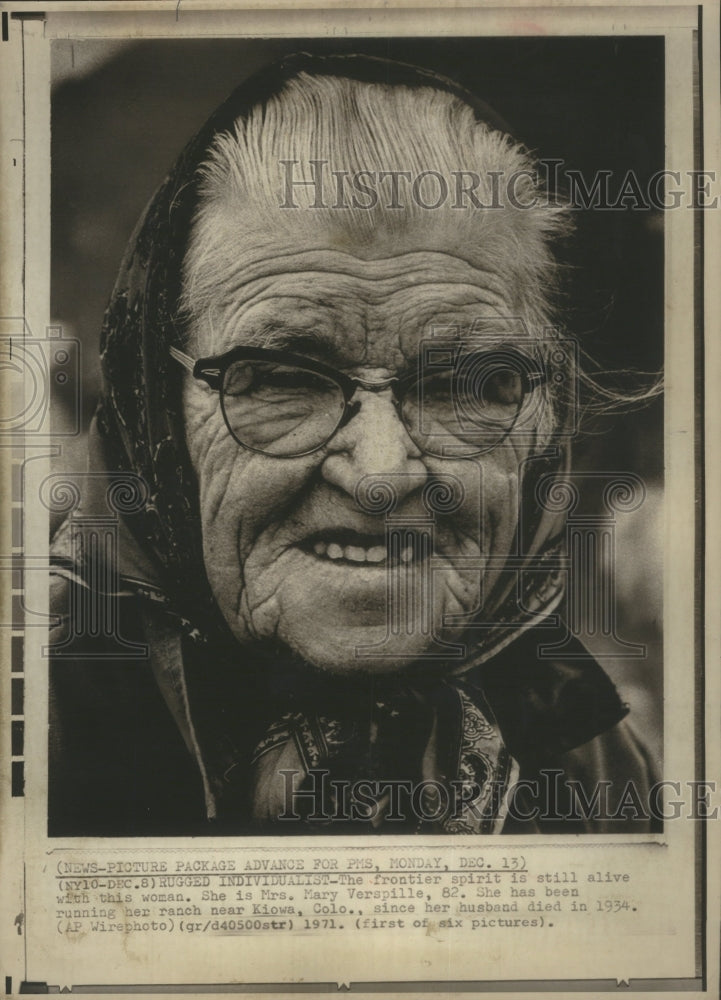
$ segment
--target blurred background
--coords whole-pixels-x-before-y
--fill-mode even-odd
[[[81,342],[82,422],[86,428],[94,411],[99,386],[98,339],[103,315],[126,243],[140,213],[188,139],[238,83],[265,64],[293,51],[362,52],[422,65],[454,79],[491,104],[538,158],[563,160],[562,170],[580,170],[588,185],[599,170],[611,171],[616,188],[628,171],[633,171],[643,192],[650,177],[664,166],[664,67],[662,38],[610,38],[306,39],[87,41],[54,40],[52,47],[52,265],[51,308],[54,322]],[[594,419],[574,445],[574,469],[634,473],[643,479],[648,493],[639,511],[617,515],[617,565],[618,631],[623,639],[647,646],[645,658],[602,660],[631,706],[634,723],[656,757],[660,754],[662,693],[661,621],[663,568],[661,506],[663,466],[663,406],[659,400],[642,410]],[[567,329],[603,370],[661,371],[663,364],[663,225],[660,211],[625,209],[618,211],[578,211],[576,239],[564,254],[569,279],[564,308]],[[86,453],[83,437],[64,444],[59,469],[84,469]],[[600,503],[600,490],[584,493],[584,510],[593,511]],[[605,651],[600,636],[593,653]]]

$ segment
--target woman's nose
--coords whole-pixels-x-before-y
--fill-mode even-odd
[[[322,472],[326,480],[354,497],[360,480],[369,476],[381,478],[392,476],[399,499],[420,486],[427,478],[428,472],[422,460],[422,454],[407,432],[393,403],[390,389],[377,394],[360,390],[355,398],[360,407],[346,425],[339,430],[328,445],[329,452],[322,466]]]

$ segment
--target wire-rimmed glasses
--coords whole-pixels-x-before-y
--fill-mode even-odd
[[[492,450],[516,428],[527,396],[546,379],[544,370],[533,358],[514,348],[470,349],[459,342],[431,342],[423,347],[416,370],[376,381],[349,375],[311,358],[284,350],[239,346],[220,356],[195,360],[172,346],[169,353],[195,377],[219,393],[222,413],[230,434],[244,448],[270,456],[287,458],[304,456],[322,449],[340,428],[348,424],[361,406],[361,392],[379,393],[390,389],[398,416],[412,440],[423,453],[443,457],[470,457]]]

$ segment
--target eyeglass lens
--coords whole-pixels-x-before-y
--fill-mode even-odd
[[[323,375],[297,367],[269,361],[237,361],[230,365],[225,375],[221,397],[226,422],[234,437],[244,446],[270,455],[285,456],[301,455],[314,450],[331,437],[339,425],[345,406],[343,391],[335,381]]]

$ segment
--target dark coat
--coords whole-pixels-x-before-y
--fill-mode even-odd
[[[169,709],[148,658],[104,659],[108,643],[86,636],[74,643],[71,656],[55,655],[50,664],[49,796],[49,835],[54,836],[149,836],[257,833],[373,833],[365,823],[314,826],[306,822],[261,830],[249,822],[240,798],[230,789],[225,809],[213,820],[208,820],[200,771]],[[483,690],[509,752],[520,767],[520,779],[502,832],[512,834],[598,832],[620,833],[653,831],[661,825],[647,813],[654,772],[646,752],[624,720],[627,710],[605,672],[592,658],[550,660],[537,658],[538,644],[552,642],[554,634],[545,629],[528,629],[482,668]],[[123,598],[120,630],[125,640],[141,643],[149,638],[141,623],[143,613],[136,598]],[[62,619],[50,636],[52,644],[68,636],[68,601],[73,585],[56,577],[51,610]],[[207,707],[221,725],[230,710],[221,685],[215,702]],[[602,793],[599,805],[586,817],[583,802],[591,803],[598,788]],[[386,824],[379,833],[408,832],[408,828]],[[580,782],[580,798],[569,783]],[[238,781],[237,769],[232,769],[233,783]]]

